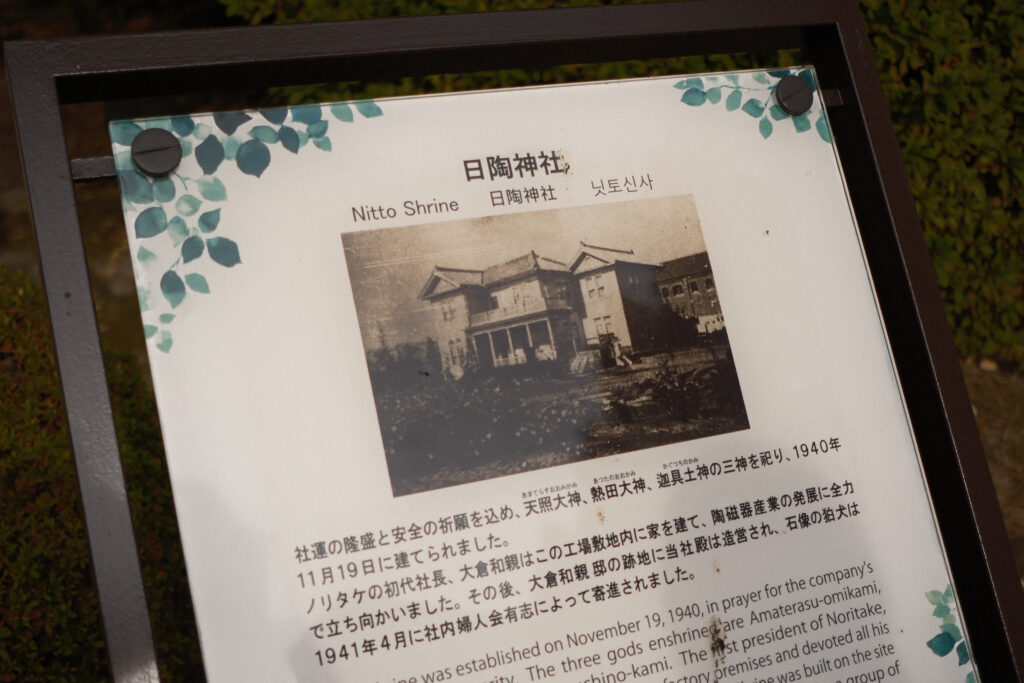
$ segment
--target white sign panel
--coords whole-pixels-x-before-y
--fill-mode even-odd
[[[968,645],[827,120],[817,94],[810,112],[793,117],[774,104],[774,85],[787,74],[815,83],[811,70],[792,69],[281,108],[111,124],[126,217],[170,470],[207,672],[213,681],[531,682],[536,681],[974,681]],[[171,130],[182,144],[184,159],[171,175],[155,180],[136,171],[128,147],[138,131],[155,126]]]

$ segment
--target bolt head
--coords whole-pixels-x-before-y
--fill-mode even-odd
[[[180,162],[182,155],[182,150],[178,139],[169,131],[157,128],[142,130],[132,141],[131,154],[136,166],[143,172],[151,176],[164,176],[174,170]]]
[[[813,93],[811,87],[804,79],[797,76],[790,75],[782,78],[776,86],[775,93],[776,102],[783,111],[793,116],[797,116],[806,112],[811,108],[813,101]]]

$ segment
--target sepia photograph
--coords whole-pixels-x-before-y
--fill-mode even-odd
[[[749,425],[714,276],[692,195],[677,196],[347,233],[342,238],[393,494],[398,496],[746,429]]]

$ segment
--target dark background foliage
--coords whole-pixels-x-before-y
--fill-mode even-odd
[[[1018,0],[935,0],[926,3],[903,0],[860,0],[877,66],[927,239],[955,341],[962,357],[991,357],[1011,367],[1024,368],[1024,262],[1024,142],[1019,135],[1024,119],[1024,17]],[[408,79],[392,84],[376,84],[365,92],[371,96],[509,86],[525,83],[652,75],[669,72],[792,64],[799,54],[771,54],[628,62],[591,66]],[[495,0],[487,3],[476,0],[352,0],[222,0],[228,15],[253,24],[357,19],[393,16],[599,4],[585,0]],[[287,95],[294,103],[304,99],[324,100],[352,96],[352,88],[333,86],[290,89]]]
[[[88,550],[81,521],[79,497],[42,292],[27,275],[0,266],[0,397],[0,548],[0,681],[66,680],[71,681],[102,680],[106,672],[105,651]],[[111,351],[105,358],[141,562],[165,680],[199,680],[202,676],[188,591],[152,394],[133,355]]]
[[[1024,107],[1024,20],[1019,2],[1008,0],[932,1],[862,0],[861,4],[892,117],[957,346],[963,358],[1011,534],[1024,557],[1024,507],[1012,503],[1014,484],[1024,481],[1020,430],[1024,415],[1008,413],[1006,396],[1024,396],[1024,317],[1024,227],[1020,204],[1024,195],[1024,152],[1020,133]],[[0,99],[0,493],[0,681],[103,680],[107,674],[102,633],[65,421],[36,264],[7,100]],[[143,345],[120,216],[116,211],[116,188],[80,190],[82,206],[100,196],[99,211],[84,209],[82,218],[107,361],[107,367],[162,676],[168,680],[202,680],[201,665],[154,406],[141,351]],[[183,28],[240,23],[294,22],[598,4],[590,0],[501,0],[223,0],[113,0],[0,0],[0,39],[56,37],[84,33]],[[765,65],[788,65],[800,60],[800,54],[736,55],[437,76],[384,83],[316,85],[271,93],[268,98],[291,101],[387,95]],[[72,124],[93,132],[117,110],[66,112]],[[985,377],[970,359],[1012,370],[996,374],[997,393],[977,393]],[[102,154],[107,142],[70,135],[72,153]],[[1000,485],[999,471],[1018,477]]]
[[[964,3],[952,0],[918,3],[872,0],[861,3],[872,39],[876,62],[938,279],[957,346],[963,356],[989,356],[1018,369],[1024,366],[1024,217],[1024,140],[1019,136],[1024,119],[1024,92],[1020,89],[1024,72],[1024,17],[1020,3],[1001,0]]]

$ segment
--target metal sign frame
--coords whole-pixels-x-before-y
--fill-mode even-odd
[[[155,681],[159,679],[75,201],[73,182],[114,176],[112,157],[69,159],[60,105],[270,86],[619,60],[799,48],[816,67],[911,419],[931,490],[944,492],[935,505],[980,675],[986,681],[1020,680],[1024,667],[1024,601],[938,290],[856,0],[799,1],[702,0],[698,2],[443,16],[306,25],[291,25],[8,43],[6,57],[16,118],[113,678],[117,681]]]

